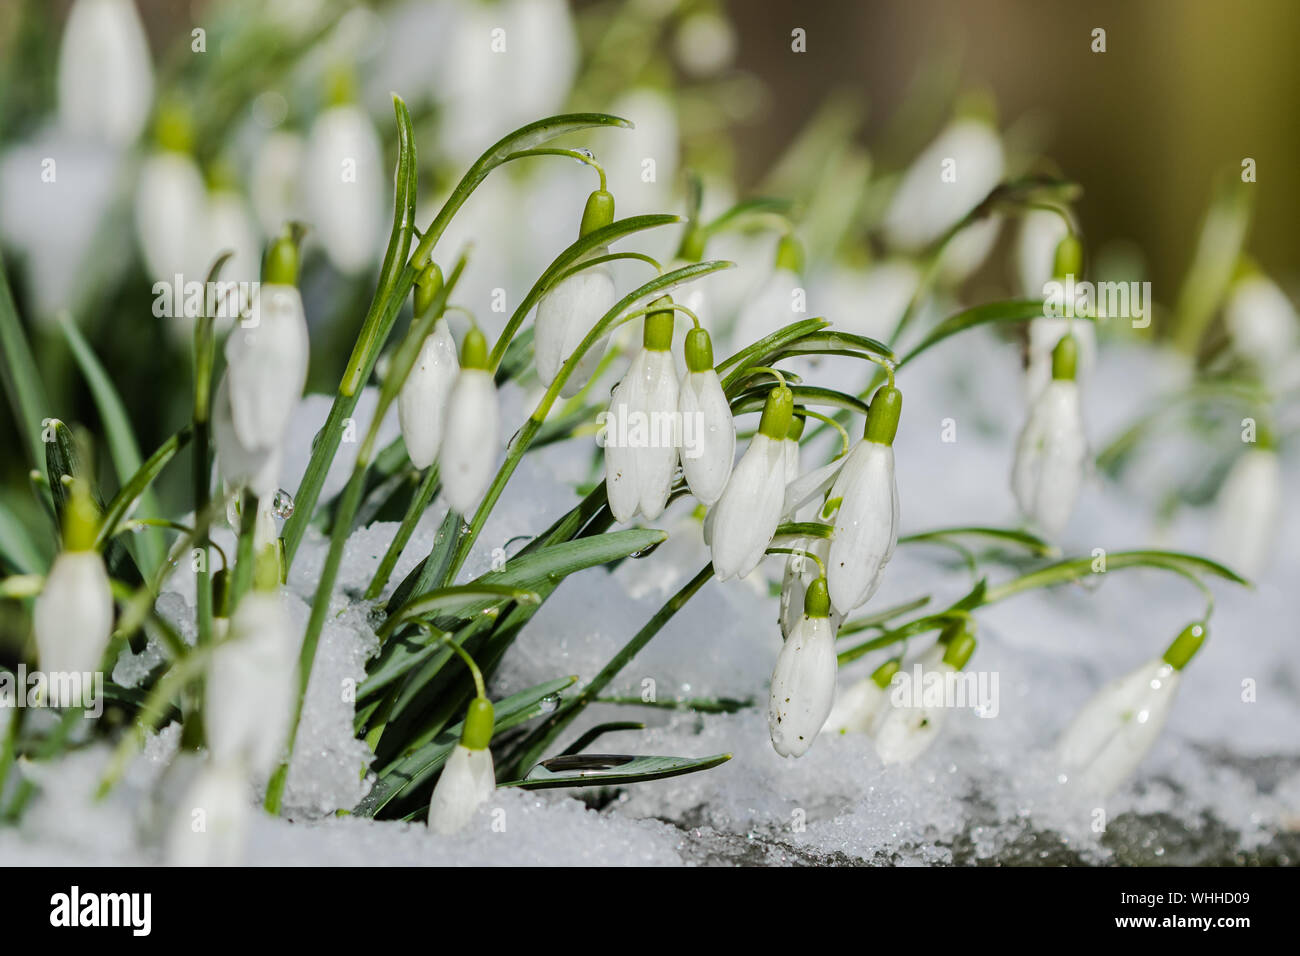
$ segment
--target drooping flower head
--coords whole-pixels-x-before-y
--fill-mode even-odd
[[[736,431],[733,416],[713,363],[712,342],[705,328],[695,328],[687,333],[685,344],[686,373],[681,382],[678,408],[686,435],[681,453],[681,461],[684,477],[692,493],[703,504],[712,505],[720,498],[730,476],[735,457]]]
[[[809,749],[828,717],[834,701],[836,672],[835,633],[829,618],[830,604],[825,579],[819,577],[808,589],[805,599],[803,617],[783,645],[772,674],[769,704],[769,732],[774,749],[782,756],[802,756]]]
[[[482,697],[476,697],[470,703],[459,742],[448,757],[433,791],[428,817],[428,827],[441,834],[449,835],[463,830],[481,804],[489,799],[495,787],[493,759],[489,748],[494,726],[494,712],[491,702]]]
[[[486,339],[478,327],[471,327],[462,344],[460,371],[449,397],[446,426],[439,461],[444,496],[456,513],[469,514],[476,507],[490,483],[497,457],[500,432],[500,408],[492,372],[488,369],[489,357]]]
[[[416,469],[428,468],[436,459],[442,440],[450,395],[460,369],[455,343],[445,318],[439,317],[424,342],[415,362],[401,388],[398,399],[399,423],[408,455]],[[443,283],[441,270],[431,261],[422,270],[416,284],[414,299],[415,319],[426,315]]]

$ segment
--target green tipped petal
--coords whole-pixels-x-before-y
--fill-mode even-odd
[[[864,439],[884,445],[892,445],[898,428],[902,402],[901,392],[893,386],[882,386],[875,394],[870,404],[864,432]]]
[[[494,728],[494,707],[487,698],[477,697],[470,701],[464,722],[461,738],[461,744],[471,750],[485,750],[490,745]]]
[[[712,345],[709,333],[703,328],[694,328],[687,333],[685,344],[685,356],[688,372],[701,372],[711,370],[714,366]]]
[[[789,387],[779,386],[772,389],[768,394],[760,422],[759,432],[775,441],[783,440],[789,431],[793,410],[793,395]]]
[[[615,202],[612,194],[604,190],[596,190],[591,193],[586,203],[580,226],[580,237],[585,236],[599,229],[609,225],[614,221],[615,209]]]

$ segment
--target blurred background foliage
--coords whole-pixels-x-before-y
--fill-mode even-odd
[[[1235,181],[1245,156],[1258,164],[1248,249],[1261,266],[1294,294],[1300,185],[1295,174],[1300,132],[1292,113],[1300,99],[1299,4],[1291,0],[1160,0],[1075,3],[1022,0],[794,3],[777,0],[575,0],[576,64],[567,110],[612,109],[627,89],[666,90],[676,113],[681,155],[672,210],[685,209],[684,169],[732,184],[737,198],[761,192],[790,195],[825,217],[840,195],[853,220],[816,254],[865,263],[879,253],[870,229],[879,219],[879,198],[862,183],[890,182],[961,108],[994,117],[1006,143],[1009,172],[1042,171],[1083,185],[1074,208],[1099,272],[1152,281],[1156,300],[1168,309],[1178,298],[1216,182]],[[157,107],[178,95],[192,105],[196,155],[209,177],[222,167],[234,131],[248,124],[260,92],[282,91],[290,124],[303,128],[325,104],[330,69],[316,55],[338,20],[359,6],[386,20],[437,1],[409,0],[363,4],[310,0],[280,2],[136,0],[153,56]],[[161,333],[150,309],[154,297],[133,244],[128,201],[98,234],[72,314],[118,387],[144,455],[188,419],[189,362],[182,347]],[[37,135],[57,109],[57,63],[69,0],[6,0],[0,7],[0,155]],[[349,277],[331,271],[319,255],[303,279],[313,323],[312,390],[332,391],[370,296],[377,267]],[[56,415],[102,433],[95,404],[55,324],[33,320],[33,290],[21,267],[23,249],[5,248],[5,270]],[[390,169],[396,150],[386,88],[402,58],[448,58],[448,37],[434,31],[402,37],[402,50],[366,48],[355,65],[362,101],[376,125]],[[411,103],[421,137],[421,195],[444,195],[466,162],[437,143],[437,105],[421,90],[396,89]],[[0,505],[34,523],[26,461],[9,413],[0,416]],[[972,301],[1013,296],[1007,255],[995,254],[966,284],[962,296]],[[179,462],[159,488],[165,506],[183,507],[190,480]],[[207,29],[208,56],[190,55],[193,26]],[[1094,28],[1106,30],[1106,52],[1092,53]],[[791,49],[795,28],[806,31],[806,53]],[[97,467],[115,486],[101,447]]]

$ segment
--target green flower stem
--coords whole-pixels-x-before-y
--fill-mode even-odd
[[[603,192],[607,190],[606,174],[602,165],[592,156],[579,150],[554,147],[546,147],[518,151],[507,156],[504,161],[508,162],[516,159],[533,156],[566,156],[591,166],[597,173],[599,177],[599,190]]]
[[[824,578],[826,574],[826,567],[822,560],[815,554],[805,549],[777,547],[769,547],[765,553],[770,554],[785,554],[813,560],[818,566],[820,570],[820,576]]]
[[[944,611],[908,622],[871,640],[839,653],[838,660],[842,664],[853,661],[875,649],[888,646],[915,635],[940,628],[955,617],[968,617],[973,611],[1028,591],[1072,582],[1094,576],[1093,565],[1097,559],[1090,556],[1064,560],[1020,576],[994,588],[985,589],[980,585],[963,599]],[[1207,621],[1213,609],[1212,595],[1197,573],[1212,574],[1237,584],[1249,586],[1247,581],[1221,564],[1199,556],[1179,552],[1138,550],[1108,553],[1105,557],[1107,572],[1136,567],[1147,567],[1171,572],[1192,581],[1207,599],[1207,611],[1202,623]]]
[[[254,548],[254,540],[259,503],[258,498],[249,491],[242,492],[239,535],[237,540],[236,559],[228,597],[228,606],[231,614],[252,583],[255,559]]]
[[[559,735],[582,711],[585,707],[596,700],[601,692],[668,622],[714,575],[712,564],[707,564],[660,609],[577,695],[565,701],[534,730],[522,744],[518,758],[511,761],[512,777],[521,777],[534,764]]]
[[[364,595],[366,600],[374,600],[382,593],[401,554],[408,543],[420,519],[436,493],[439,486],[438,468],[436,463],[426,470],[393,539],[385,553]]]
[[[439,642],[444,644],[464,662],[471,675],[475,685],[477,697],[486,699],[487,695],[483,674],[471,655],[449,634],[443,634]]]
[[[841,438],[841,453],[838,457],[842,457],[847,454],[850,449],[851,441],[847,431],[834,417],[810,410],[803,406],[796,408],[794,413],[796,417],[813,417],[838,431]]]
[[[466,531],[462,528],[442,583],[448,585],[453,582],[492,510],[522,457],[542,427],[568,378],[586,353],[618,323],[657,309],[662,311],[662,306],[646,307],[624,316],[624,311],[640,300],[668,291],[678,284],[733,265],[724,261],[711,261],[688,265],[653,279],[624,296],[594,324],[580,344],[563,364],[532,414],[510,442],[505,460],[495,476]]]
[[[596,265],[622,260],[634,260],[644,262],[654,267],[657,273],[663,274],[663,265],[655,258],[646,254],[637,252],[621,252],[619,253],[611,253],[584,260],[560,274],[552,285],[560,282],[583,270]]]
[[[631,126],[627,121],[604,114],[570,114],[548,118],[519,128],[492,146],[470,167],[436,215],[411,256],[407,259],[415,202],[415,150],[409,109],[395,96],[400,140],[404,146],[399,160],[398,183],[407,185],[397,193],[393,232],[381,279],[326,421],[319,434],[296,496],[296,510],[283,529],[286,571],[312,518],[326,475],[340,443],[346,423],[355,409],[362,385],[369,377],[419,270],[428,259],[451,220],[475,190],[493,170],[518,154],[510,148],[514,143],[542,142],[568,132],[599,126]],[[401,175],[403,158],[408,162],[406,180]],[[399,262],[405,262],[395,278],[389,278]]]

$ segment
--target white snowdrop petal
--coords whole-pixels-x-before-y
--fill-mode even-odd
[[[251,791],[246,776],[238,765],[208,764],[200,770],[193,784],[181,799],[168,826],[165,841],[166,862],[172,866],[236,866],[242,862],[250,814]],[[202,827],[195,826],[201,820]]]
[[[679,436],[677,426],[679,387],[672,354],[668,351],[652,350],[646,353],[645,378],[640,399],[649,429],[647,445],[638,449],[637,482],[639,508],[646,520],[654,520],[664,511],[678,459]]]
[[[497,461],[500,436],[500,412],[498,398],[491,373],[484,369],[462,369],[451,392],[440,460],[440,475],[443,485],[443,494],[453,509],[463,515],[472,514],[491,481]]]
[[[735,576],[744,577],[760,563],[780,520],[785,484],[785,465],[783,444],[759,433],[752,440],[745,454],[737,465],[721,497],[714,506],[710,542],[715,572],[722,581]]]
[[[709,369],[701,372],[688,373],[682,381],[679,396],[679,408],[683,431],[681,460],[684,476],[693,495],[705,505],[712,505],[721,496],[731,472],[735,457],[736,433],[734,419],[715,370]]]
[[[365,112],[354,104],[330,107],[317,117],[310,131],[305,157],[304,183],[307,209],[316,234],[333,264],[342,272],[355,273],[373,263],[381,248],[380,235],[383,213],[383,195],[387,176],[377,133]]]
[[[1044,390],[1033,408],[1018,441],[1012,476],[1013,491],[1023,512],[1035,522],[1050,539],[1059,539],[1073,511],[1081,485],[1088,447],[1083,431],[1077,385],[1071,380],[1054,380]]]
[[[417,359],[400,391],[398,399],[399,424],[411,463],[420,470],[429,467],[436,458],[441,444],[450,394],[459,372],[459,363],[454,340],[444,319],[439,319],[423,344]]]
[[[451,835],[464,829],[480,805],[490,798],[495,788],[494,771],[490,749],[471,750],[457,743],[445,764],[432,794],[428,819],[429,828],[442,835]]]
[[[57,79],[60,120],[68,129],[79,135],[92,137],[115,146],[127,146],[139,136],[147,121],[152,101],[154,84],[148,40],[133,0],[76,0],[70,9],[60,48]]]
[[[102,557],[95,551],[62,551],[55,559],[34,607],[34,626],[39,666],[45,674],[94,672],[99,670],[109,641],[113,623],[113,604],[109,581]]]
[[[811,746],[831,710],[834,700],[836,669],[834,634],[828,619],[803,617],[781,649],[773,673],[769,701],[769,730],[774,749],[782,756],[802,756]]]
[[[1276,541],[1283,498],[1282,471],[1277,452],[1268,449],[1252,448],[1244,452],[1233,465],[1217,496],[1214,538],[1214,553],[1224,564],[1248,578],[1256,578],[1267,569]]]
[[[290,418],[301,396],[306,380],[309,347],[307,326],[300,293],[292,286],[267,284],[262,286],[251,307],[249,317],[232,331],[225,348],[230,406],[236,432],[245,448],[258,448],[281,444]]]
[[[899,506],[895,477],[893,447],[864,440],[854,448],[831,490],[831,499],[841,499],[834,521],[835,528],[828,555],[827,582],[832,605],[843,615],[867,601],[875,592],[896,545]]]
[[[280,444],[259,448],[249,448],[243,445],[235,429],[230,402],[227,372],[219,382],[214,399],[212,416],[213,434],[218,470],[222,477],[232,485],[246,487],[259,498],[272,496],[277,489],[281,467],[281,448]]]
[[[146,157],[141,164],[134,202],[136,234],[149,277],[157,282],[174,283],[176,275],[181,275],[182,282],[203,281],[206,275],[203,258],[207,250],[206,231],[207,194],[198,164],[188,155],[171,151],[157,151]],[[173,302],[173,310],[180,312],[180,308]]]

